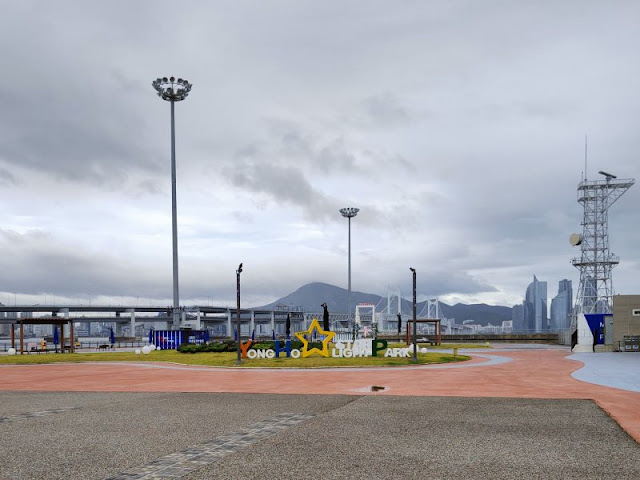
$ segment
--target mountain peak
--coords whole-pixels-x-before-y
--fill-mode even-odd
[[[326,302],[329,312],[348,312],[348,290],[337,286],[321,282],[311,282],[300,287],[296,290],[272,303],[256,308],[261,309],[272,309],[278,306],[290,306],[302,307],[306,313],[318,313],[322,312],[321,304]],[[505,320],[511,320],[511,307],[495,306],[484,304],[474,304],[470,305],[459,303],[453,306],[440,302],[441,317],[450,318],[455,318],[457,323],[461,323],[465,320],[472,320],[476,323],[483,325],[490,323],[499,324]],[[381,296],[352,290],[352,307],[360,303],[369,303],[377,306],[376,311],[379,312],[386,308],[387,299]],[[407,299],[402,299],[402,312],[411,312],[411,301]],[[423,311],[426,302],[417,303],[418,316]]]

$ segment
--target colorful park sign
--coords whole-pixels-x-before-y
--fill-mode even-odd
[[[317,319],[314,318],[309,328],[306,332],[296,332],[295,336],[303,342],[302,357],[305,358],[316,352],[322,356],[328,357],[328,345],[331,339],[335,336],[335,332],[326,331],[321,329]],[[318,332],[319,335],[325,335],[322,341],[323,349],[313,348],[309,349],[309,342],[306,337],[305,333],[309,335],[309,338],[313,338],[312,335],[314,330]]]
[[[276,340],[274,349],[250,349],[251,341],[241,342],[242,357],[251,359],[260,358],[279,358],[281,354],[291,358],[308,357],[315,353],[324,357],[344,358],[377,356],[384,351],[383,357],[398,357],[407,358],[411,357],[411,348],[389,348],[386,340],[376,339],[360,339],[352,341],[338,342],[331,350],[328,345],[335,336],[335,332],[326,331],[321,328],[315,317],[307,331],[295,332],[295,336],[303,343],[302,349],[292,349],[290,340],[285,341],[282,347],[280,341]],[[309,348],[309,339],[313,337],[314,331],[318,336],[322,336],[322,348],[313,347]]]

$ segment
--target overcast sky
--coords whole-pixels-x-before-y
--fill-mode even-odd
[[[176,105],[178,203],[181,301],[185,304],[234,304],[236,267],[243,261],[243,305],[268,304],[309,282],[320,281],[347,288],[347,222],[337,210],[350,205],[361,209],[352,222],[352,290],[381,294],[396,288],[411,297],[411,267],[417,268],[419,298],[509,305],[520,302],[533,275],[548,282],[549,297],[556,295],[558,280],[569,278],[577,289],[579,274],[569,260],[580,251],[569,245],[568,235],[581,230],[582,210],[575,191],[584,169],[584,136],[589,135],[588,178],[595,180],[602,169],[624,178],[640,178],[640,28],[640,3],[634,0],[446,1],[283,1],[2,1],[0,24],[0,303],[172,303],[170,140],[170,105],[157,97],[150,81],[171,74],[194,83],[189,99]],[[613,273],[616,293],[639,293],[640,225],[638,209],[640,188],[637,184],[616,203],[609,215],[611,248],[622,260]]]

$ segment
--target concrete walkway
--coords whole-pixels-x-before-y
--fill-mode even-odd
[[[567,348],[519,348],[510,346],[483,352],[467,351],[474,359],[460,366],[452,365],[370,368],[283,370],[222,368],[138,363],[107,363],[0,366],[1,383],[0,390],[14,391],[155,392],[199,392],[357,395],[441,396],[450,397],[496,397],[542,399],[592,399],[602,408],[636,440],[640,443],[640,392],[619,389],[627,384],[621,380],[629,377],[623,372],[637,368],[631,354],[615,354],[608,360],[598,360],[600,353],[586,359],[570,357]],[[588,372],[587,378],[619,377],[620,381],[607,384],[581,381],[585,374],[571,375],[578,370]],[[371,392],[372,385],[385,388]],[[610,370],[623,373],[613,375]]]
[[[578,361],[584,364],[584,366],[572,373],[572,377],[584,382],[637,392],[640,392],[640,354],[636,353],[577,353],[567,357],[568,359]]]

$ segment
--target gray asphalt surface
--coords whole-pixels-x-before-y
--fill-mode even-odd
[[[234,452],[226,453],[214,463],[203,462],[181,479],[272,477],[279,478],[462,478],[640,478],[640,446],[591,401],[434,397],[215,394],[191,393],[58,393],[0,392],[0,479],[71,479],[106,478],[151,463],[173,453],[195,451],[197,446],[256,425],[279,414],[307,414],[311,417],[252,443],[232,440]]]

